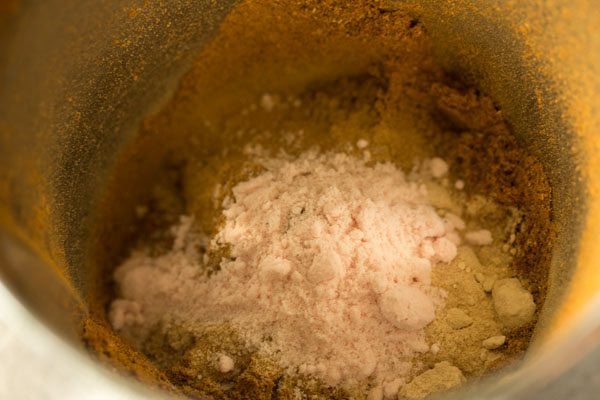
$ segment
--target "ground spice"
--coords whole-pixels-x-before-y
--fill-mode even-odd
[[[448,256],[440,254],[438,259],[452,262],[444,267],[435,269],[432,278],[434,284],[445,289],[449,308],[438,312],[438,318],[426,328],[428,344],[422,351],[426,353],[418,359],[413,368],[404,368],[400,371],[391,367],[381,368],[392,375],[383,375],[377,379],[366,384],[346,388],[343,396],[350,396],[350,391],[355,391],[352,398],[362,398],[367,395],[375,399],[378,392],[392,396],[413,376],[420,376],[419,372],[426,373],[425,378],[419,378],[421,390],[426,390],[425,383],[431,381],[427,378],[429,365],[442,362],[450,362],[463,373],[469,376],[477,376],[494,367],[510,360],[510,353],[506,353],[506,348],[491,352],[482,344],[485,340],[503,333],[503,328],[497,317],[491,297],[484,289],[484,285],[477,281],[477,275],[483,283],[488,276],[494,279],[514,276],[515,271],[507,266],[511,264],[513,246],[505,247],[515,234],[514,229],[521,217],[518,209],[502,207],[481,195],[470,195],[463,187],[460,191],[451,185],[447,174],[448,166],[441,159],[433,158],[422,165],[431,176],[439,178],[424,182],[430,203],[436,207],[453,229],[457,229],[464,232],[464,238],[470,238],[477,248],[461,245],[458,249],[458,256],[453,260],[456,249]],[[213,187],[205,185],[192,186],[201,193],[210,194],[210,196],[199,196],[207,202],[202,207],[221,209],[221,205],[225,199],[225,216],[243,215],[249,203],[260,207],[251,214],[259,220],[271,221],[270,216],[278,214],[262,210],[262,206],[270,202],[265,196],[278,198],[282,195],[291,199],[286,215],[293,213],[291,209],[295,207],[302,216],[302,208],[300,204],[295,204],[296,199],[312,197],[307,194],[301,196],[288,193],[289,188],[277,195],[277,190],[264,185],[268,182],[285,182],[297,173],[301,177],[302,166],[311,174],[319,172],[319,158],[314,155],[307,158],[301,153],[298,166],[288,161],[260,161],[264,154],[261,145],[241,145],[240,160],[235,164],[242,170],[244,163],[251,163],[256,177],[241,184],[222,179]],[[153,273],[152,265],[154,261],[146,256],[135,257],[117,272],[117,279],[121,286],[122,293],[127,299],[142,301],[143,308],[160,316],[168,315],[170,310],[189,309],[189,306],[171,304],[164,296],[169,293],[169,286],[180,293],[186,286],[190,287],[189,293],[201,293],[206,292],[199,287],[189,286],[189,278],[194,279],[194,273],[186,272],[192,264],[181,264],[180,256],[174,254],[173,258],[165,258]],[[233,256],[235,260],[227,263],[216,261],[220,268],[230,269],[239,262],[253,266],[251,271],[263,264],[259,259],[246,259],[241,256],[246,253],[232,253],[237,243],[243,243],[251,233],[244,234],[236,224],[230,226],[226,242],[234,246],[225,253],[215,252],[219,260],[225,255],[228,259]],[[140,309],[138,305],[134,306],[122,300],[118,300],[113,303],[113,325],[120,329],[124,319],[128,319],[130,325],[139,325]],[[312,369],[298,370],[309,375],[318,375],[324,382],[335,386],[341,378],[337,373],[342,368],[322,366],[322,370],[317,370],[318,360],[313,360],[306,368],[312,365]],[[253,113],[267,113],[271,115],[278,111],[289,112],[288,103],[295,103],[298,99],[292,98],[283,103],[260,108],[250,106],[251,112],[242,110],[243,118],[253,119]],[[284,326],[291,325],[295,334],[286,338],[288,345],[303,337],[296,332],[303,329],[285,321],[286,316],[280,316],[272,321],[267,321],[266,330],[262,330],[259,337],[263,337],[267,332],[278,332],[277,321],[282,321]],[[353,150],[365,160],[369,161],[373,129],[365,132],[369,140],[359,138],[360,145],[346,144],[347,151]],[[205,375],[199,367],[191,374],[186,374],[185,383],[205,393],[216,393],[206,388],[215,386],[214,380],[209,386],[205,377],[196,383],[196,375]],[[147,334],[134,331],[129,331],[130,338],[154,357],[165,358],[160,353],[171,352],[160,344],[158,348],[148,348],[147,344],[139,343]],[[268,268],[267,282],[274,283],[280,281],[274,276],[291,275],[291,265],[287,260],[283,268]],[[202,296],[204,300],[203,305],[211,303],[211,293],[219,300],[227,299],[228,290],[215,283],[212,291]],[[164,335],[172,329],[178,330],[192,337],[197,336],[198,325],[193,328],[182,326],[173,327],[168,325],[153,334]],[[253,300],[237,294],[246,291],[240,287],[232,292],[243,303],[260,313],[268,313],[259,304],[252,306]],[[182,239],[190,231],[189,219],[179,228],[180,232],[173,245],[177,251],[183,250]],[[251,312],[241,313],[247,320],[238,326],[238,331],[252,330],[254,316]],[[165,280],[163,273],[168,273],[169,268],[179,263],[182,267],[181,271],[176,269],[171,278],[184,278],[179,284]],[[302,133],[296,132],[286,143],[292,150],[297,148],[297,141],[306,140],[307,132]],[[260,340],[254,340],[246,352],[256,352],[255,357],[272,355],[276,353],[256,351],[260,346]],[[232,201],[226,199],[228,193],[233,193],[243,206],[236,211],[228,209]],[[352,170],[351,163],[347,165],[343,163],[344,157],[338,156],[341,171],[353,171],[348,177],[361,176],[358,172]],[[251,232],[259,232],[264,229],[259,226],[252,228],[252,218],[247,216],[243,225]],[[203,357],[216,363],[224,349],[207,353]],[[290,371],[285,369],[285,364],[274,367],[280,377],[286,376]],[[365,180],[372,186],[385,171],[381,170],[375,175]],[[216,315],[230,321],[232,317],[225,309],[220,309]],[[210,318],[212,311],[209,307],[198,311],[198,315]],[[272,248],[272,238],[263,245],[255,244],[249,248]],[[490,227],[493,231],[482,229],[482,220],[493,221]],[[343,328],[337,327],[334,339],[341,342]],[[199,181],[196,175],[185,181],[184,185],[193,185]],[[159,303],[151,302],[156,296],[156,290],[164,292]],[[485,257],[487,262],[485,268],[481,263],[475,249]],[[222,279],[230,286],[235,279],[225,274]],[[305,337],[302,354],[311,354]],[[332,201],[332,205],[342,205],[346,200],[344,197]],[[125,278],[128,270],[132,272],[131,277],[134,281],[128,285]],[[195,165],[194,171],[188,169],[188,173],[205,173]],[[278,305],[287,301],[276,297],[272,303]],[[286,364],[299,367],[301,363],[296,359]],[[384,348],[388,350],[394,345],[381,340]],[[233,377],[233,388],[239,388],[240,381]],[[224,320],[207,321],[213,324],[223,324]],[[288,178],[279,169],[293,173]],[[216,237],[223,236],[222,229],[216,231]],[[258,133],[254,137],[260,141],[265,139]],[[227,219],[216,224],[228,226]],[[343,182],[342,177],[335,177],[334,182]],[[453,231],[447,231],[449,238],[457,233]],[[188,314],[180,320],[194,319]],[[308,332],[318,332],[319,328],[316,326]],[[327,349],[326,345],[323,349],[317,348],[317,354]],[[231,157],[231,146],[225,156]],[[171,366],[165,369],[173,371],[178,369]],[[255,371],[252,376],[261,376],[259,371]],[[178,298],[191,297],[179,293]],[[346,361],[347,371],[352,362]],[[358,355],[349,358],[362,360]],[[296,388],[303,394],[302,385]],[[192,255],[192,259],[199,259],[198,255]],[[436,386],[432,380],[432,393]],[[226,354],[230,354],[231,349],[225,349]],[[207,170],[214,173],[214,166]],[[249,278],[244,278],[242,282],[249,282]],[[137,294],[135,287],[143,291]],[[269,366],[278,363],[274,359]],[[306,186],[295,182],[300,188]],[[382,188],[375,185],[376,192]],[[232,385],[232,381],[228,380],[226,385]],[[368,306],[368,301],[363,301],[363,305]],[[226,391],[227,395],[232,396],[231,391]],[[360,354],[369,352],[361,349]],[[310,276],[310,270],[303,272]],[[154,324],[161,321],[154,318]],[[454,239],[454,243],[459,244],[459,240]],[[327,199],[322,193],[319,197]],[[403,252],[396,249],[393,253]],[[305,107],[309,103],[304,99]],[[283,174],[276,180],[277,174]],[[302,325],[306,326],[308,322],[304,321]],[[244,196],[248,196],[248,200],[244,200]],[[223,163],[225,158],[218,160]],[[401,187],[399,182],[394,185]],[[268,266],[276,265],[270,262]],[[242,370],[245,364],[240,364]],[[361,361],[359,365],[366,365]],[[333,241],[338,242],[340,237]],[[212,365],[211,369],[218,368]]]
[[[432,265],[451,261],[456,255],[456,245],[460,239],[452,223],[443,219],[428,205],[424,181],[448,168],[439,158],[426,163],[426,171],[406,176],[390,163],[365,166],[365,161],[339,154],[320,155],[310,151],[297,159],[263,157],[259,162],[267,169],[262,174],[233,186],[233,198],[227,198],[223,210],[225,222],[212,241],[211,246],[229,245],[229,257],[218,261],[220,272],[208,276],[203,274],[209,261],[194,250],[197,245],[207,247],[200,236],[191,236],[191,218],[184,218],[178,226],[172,250],[164,256],[153,258],[145,254],[135,254],[114,272],[122,298],[112,301],[110,317],[114,328],[133,338],[142,330],[138,343],[145,339],[144,328],[172,318],[193,329],[207,325],[229,323],[237,326],[250,346],[260,349],[261,354],[274,359],[290,372],[316,376],[329,385],[351,386],[370,377],[380,386],[396,380],[399,385],[410,370],[413,354],[430,349],[424,341],[423,328],[435,318],[435,306],[443,303],[443,294],[430,286]]]
[[[212,235],[222,221],[217,205],[235,184],[263,172],[262,167],[245,158],[242,143],[255,142],[269,149],[285,148],[294,156],[317,144],[324,151],[338,151],[383,162],[391,160],[405,170],[412,166],[415,158],[425,159],[439,153],[450,163],[448,182],[427,186],[431,194],[453,186],[457,198],[449,201],[440,196],[436,207],[460,216],[462,204],[468,232],[490,226],[494,245],[471,248],[461,245],[456,259],[432,276],[432,283],[448,291],[447,308],[462,310],[474,323],[459,329],[451,328],[442,314],[427,329],[427,338],[442,337],[423,356],[414,374],[427,371],[446,360],[472,378],[511,360],[525,349],[531,334],[531,325],[506,333],[496,320],[490,293],[495,280],[517,277],[539,305],[543,300],[549,228],[549,187],[539,163],[520,149],[490,99],[449,79],[434,63],[422,25],[400,11],[389,12],[372,2],[354,2],[343,9],[333,4],[308,1],[246,2],[237,7],[181,86],[180,90],[162,112],[146,120],[140,140],[124,155],[116,171],[112,198],[107,201],[107,222],[114,210],[141,210],[137,229],[126,234],[161,254],[172,245],[170,237],[164,233],[180,213],[194,215],[202,230]],[[320,398],[361,398],[369,393],[325,387],[317,382],[288,376],[267,360],[243,349],[231,327],[217,325],[206,332],[188,332],[186,327],[167,325],[157,328],[142,346],[145,354],[184,392],[197,396],[271,398],[274,392],[280,398],[293,398],[305,392]],[[107,236],[105,254],[122,255],[131,241],[113,242],[115,226]],[[107,335],[92,328],[85,333],[91,346],[102,352]],[[223,376],[217,365],[221,354],[231,356],[236,365],[231,375]],[[114,294],[103,288],[95,317],[102,321],[105,307]],[[506,342],[494,351],[483,347],[483,341],[503,334]],[[152,194],[152,179],[163,181]],[[131,196],[122,188],[135,189],[139,195]],[[368,142],[368,146],[355,146],[360,139]],[[394,392],[391,381],[386,391]],[[116,258],[105,265],[117,265]]]

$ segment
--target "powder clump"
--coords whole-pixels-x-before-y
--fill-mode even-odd
[[[402,387],[399,394],[399,399],[421,399],[430,395],[451,389],[460,385],[466,381],[460,369],[452,365],[448,362],[444,361],[436,364],[433,368],[423,373],[416,377],[409,383]]]
[[[497,349],[506,343],[506,336],[502,335],[498,335],[489,338],[483,341],[482,344],[483,347],[488,350],[493,350]]]
[[[492,295],[496,312],[500,321],[504,326],[506,330],[513,330],[525,326],[532,321],[536,307],[532,295],[523,287],[518,279],[514,278],[509,278],[496,281],[493,286]]]
[[[219,357],[218,363],[218,367],[220,372],[225,373],[231,372],[234,368],[235,367],[235,363],[233,359],[229,356],[224,354]]]
[[[447,311],[446,319],[451,328],[456,329],[456,330],[465,328],[469,326],[473,323],[473,319],[466,314],[463,310],[456,308],[452,308]]]

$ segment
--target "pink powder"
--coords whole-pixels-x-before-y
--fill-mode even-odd
[[[155,323],[174,320],[192,327],[212,323],[229,323],[239,328],[247,343],[295,373],[314,375],[328,384],[347,386],[366,381],[379,385],[386,394],[397,391],[412,368],[411,360],[417,353],[429,351],[423,330],[435,317],[435,310],[443,305],[444,292],[431,286],[431,269],[437,262],[450,262],[456,255],[456,229],[465,228],[458,217],[441,218],[428,203],[426,190],[417,173],[408,177],[391,163],[366,166],[364,161],[342,154],[320,155],[312,151],[293,160],[285,157],[260,159],[267,172],[234,186],[232,197],[224,202],[225,223],[211,242],[211,246],[229,245],[232,257],[222,260],[220,272],[207,277],[203,272],[202,255],[195,249],[202,238],[190,236],[190,218],[184,218],[175,231],[176,238],[174,250],[155,259],[140,253],[132,255],[114,274],[122,297],[113,302],[111,312],[113,327],[141,341]],[[441,165],[441,159],[432,164]]]

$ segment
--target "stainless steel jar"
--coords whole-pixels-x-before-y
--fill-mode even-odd
[[[94,242],[95,212],[116,155],[134,136],[142,117],[161,104],[235,2],[177,0],[167,3],[147,1],[144,13],[133,20],[126,15],[130,1],[82,2],[72,0],[19,1],[0,18],[0,269],[3,281],[29,310],[74,348],[82,348],[77,329],[87,311],[92,267],[87,259]],[[438,58],[448,70],[471,77],[500,104],[518,139],[542,160],[553,187],[553,209],[559,237],[552,258],[548,296],[537,327],[532,347],[524,363],[463,390],[456,398],[560,398],[591,393],[592,382],[580,383],[600,360],[600,304],[596,299],[600,289],[600,249],[596,244],[600,228],[600,9],[590,0],[553,0],[545,2],[442,0],[407,1],[389,0],[389,4],[409,4],[433,38]],[[117,393],[144,390],[124,383],[123,378],[102,373],[102,367],[64,350],[74,370],[104,377],[90,380],[90,385],[110,386]],[[49,336],[49,332],[32,322],[28,341]]]

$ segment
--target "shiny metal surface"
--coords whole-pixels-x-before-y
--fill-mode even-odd
[[[67,400],[84,399],[96,399],[135,400],[164,398],[161,394],[146,389],[130,380],[112,373],[95,363],[58,337],[26,310],[0,281],[0,361],[0,399],[63,399]]]

